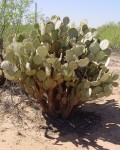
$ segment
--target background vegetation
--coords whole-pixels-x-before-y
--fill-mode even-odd
[[[0,37],[4,38],[4,42],[5,42],[7,37],[12,34],[16,34],[23,33],[28,34],[29,31],[33,29],[33,26],[36,20],[37,21],[39,22],[41,18],[45,18],[43,13],[36,10],[32,13],[29,9],[31,4],[34,3],[35,5],[35,1],[33,0],[1,0],[0,3]],[[120,48],[120,22],[116,23],[112,22],[111,23],[103,25],[102,26],[98,28],[99,34],[101,39],[108,39],[110,42],[110,44],[113,49],[118,51]],[[74,22],[72,22],[71,25],[71,27],[75,27],[76,26]]]
[[[101,39],[108,39],[110,42],[110,44],[113,49],[114,50],[118,50],[116,51],[120,50],[120,22],[116,23],[112,23],[114,22],[107,24],[106,25],[102,25],[102,26],[98,28],[99,34]]]
[[[37,11],[36,7],[33,8],[33,10],[36,10],[32,13],[29,8],[31,4],[34,3],[34,0],[1,0],[0,3],[0,37],[4,39],[4,43],[5,42],[7,37],[10,35],[18,34],[24,32],[24,33],[28,32],[27,34],[32,30],[34,23],[38,20],[36,19],[40,20],[43,15],[41,12]]]

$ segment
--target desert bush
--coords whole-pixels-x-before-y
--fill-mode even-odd
[[[98,29],[100,36],[101,39],[105,39],[104,38],[109,40],[110,42],[110,46],[113,48],[111,49],[118,50],[120,49],[120,27],[119,23],[117,24],[113,23],[109,23],[109,24],[104,25],[98,28]]]
[[[115,81],[119,76],[109,72],[107,66],[109,62],[111,53],[111,49],[109,47],[109,42],[107,39],[101,40],[99,39],[97,31],[93,28],[89,28],[86,22],[82,22],[79,29],[69,27],[69,17],[64,17],[62,21],[58,16],[52,16],[50,21],[47,22],[41,21],[40,27],[38,23],[34,26],[35,28],[26,39],[21,35],[13,38],[12,36],[8,37],[9,45],[5,49],[6,54],[4,55],[5,61],[2,62],[1,66],[4,70],[4,73],[7,79],[11,80],[15,80],[24,89],[36,99],[38,103],[40,103],[42,107],[44,112],[50,115],[58,117],[67,118],[71,114],[72,110],[89,100],[100,98],[104,96],[108,96],[112,94],[113,86],[117,86],[119,84]]]

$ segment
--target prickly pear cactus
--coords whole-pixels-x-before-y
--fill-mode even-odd
[[[85,21],[81,23],[79,28],[70,28],[69,23],[69,17],[64,17],[62,21],[59,16],[52,16],[50,22],[41,21],[41,24],[36,23],[33,30],[30,34],[27,39],[21,34],[16,38],[9,37],[8,40],[10,44],[6,48],[5,60],[0,64],[4,71],[4,75],[10,80],[14,80],[18,81],[21,87],[23,88],[34,97],[36,98],[43,108],[46,113],[67,118],[71,112],[73,108],[77,107],[81,104],[89,100],[96,99],[105,96],[109,96],[112,92],[114,86],[118,86],[117,79],[119,76],[109,72],[107,65],[109,64],[111,52],[111,48],[109,46],[109,41],[106,39],[101,41],[97,32],[94,28],[89,28]],[[46,100],[43,99],[45,93],[47,95]]]

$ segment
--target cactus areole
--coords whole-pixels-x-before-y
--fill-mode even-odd
[[[53,116],[60,116],[63,118],[67,118],[71,113],[74,108],[76,108],[87,101],[103,97],[112,94],[113,86],[118,86],[117,79],[119,76],[109,72],[107,66],[110,60],[111,50],[109,47],[109,41],[106,39],[101,41],[97,32],[94,28],[89,28],[85,21],[81,22],[79,28],[71,28],[69,25],[69,17],[64,17],[62,21],[58,16],[52,16],[50,22],[41,21],[41,24],[35,24],[34,29],[26,39],[22,34],[15,38],[11,36],[8,38],[9,44],[6,50],[5,61],[2,62],[1,66],[7,79],[17,81],[23,89],[24,89],[36,99],[38,103],[40,103],[42,107],[44,112]]]

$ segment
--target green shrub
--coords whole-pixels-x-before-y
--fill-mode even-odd
[[[104,25],[98,28],[98,29],[100,36],[101,39],[108,39],[110,42],[110,46],[113,48],[111,49],[118,50],[120,49],[120,26],[118,22],[118,24],[112,23],[107,24],[109,25]]]
[[[111,51],[109,47],[109,41],[105,39],[101,41],[98,36],[97,31],[88,27],[86,23],[82,22],[79,29],[69,27],[69,17],[64,17],[62,21],[60,18],[61,17],[53,16],[49,22],[43,22],[39,25],[35,25],[35,29],[31,32],[27,39],[18,40],[14,38],[12,43],[10,43],[6,49],[5,61],[2,62],[1,66],[4,70],[4,73],[7,79],[17,81],[23,89],[24,89],[36,99],[40,103],[42,107],[44,112],[53,116],[60,116],[64,118],[68,117],[73,109],[86,102],[86,101],[95,99],[112,94],[113,86],[117,86],[116,79],[117,81],[118,76],[110,73],[107,67],[110,59]]]

